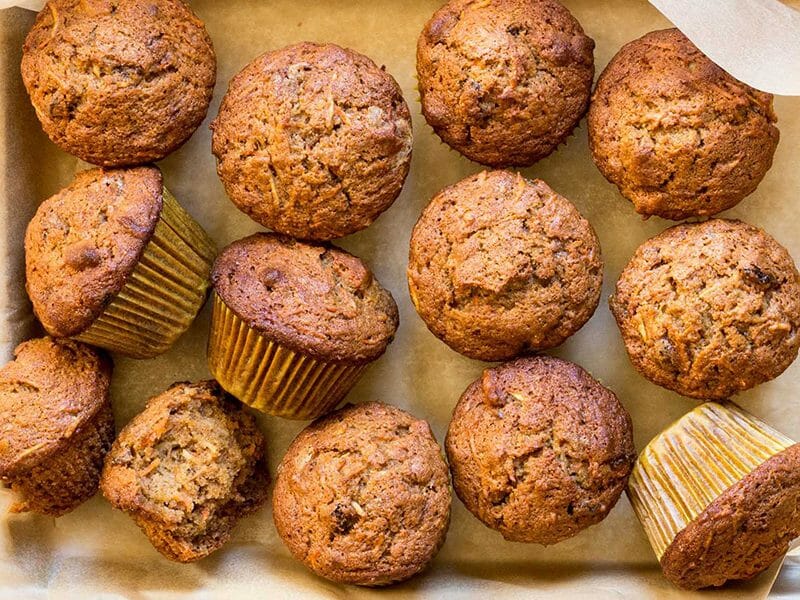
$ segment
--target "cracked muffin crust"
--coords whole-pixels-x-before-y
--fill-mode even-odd
[[[437,553],[444,541],[449,523],[451,497],[448,471],[440,449],[427,423],[401,410],[382,403],[370,402],[359,405],[349,405],[313,423],[300,433],[290,446],[277,471],[273,502],[275,524],[279,534],[293,555],[319,575],[337,582],[373,586],[389,584],[407,579],[424,569]]]
[[[570,135],[587,109],[594,73],[593,42],[568,10],[555,0],[502,0],[490,2],[470,0],[452,0],[439,9],[427,23],[419,38],[417,48],[417,70],[423,115],[443,141],[470,159],[489,166],[527,166],[547,156]]]
[[[26,265],[26,288],[37,317],[49,334],[59,337],[73,336],[87,329],[124,285],[136,266],[154,232],[163,204],[163,185],[161,172],[156,167],[138,167],[129,169],[91,169],[77,174],[71,184],[42,203],[28,226],[25,241]]]
[[[678,225],[643,243],[619,277],[610,305],[633,366],[649,380],[685,396],[701,399],[721,399],[777,377],[794,361],[800,347],[800,276],[789,253],[763,230],[739,221],[713,219],[705,222]]]
[[[735,79],[708,59],[677,28],[650,33],[622,47],[600,76],[594,92],[588,118],[590,148],[595,162],[602,174],[619,188],[621,194],[632,202],[637,212],[646,216],[655,215],[674,220],[715,214],[732,207],[754,191],[771,166],[779,138],[771,95],[758,91]]]
[[[215,291],[226,305],[252,328],[283,345],[323,360],[356,363],[364,363],[377,359],[393,339],[399,320],[397,307],[390,293],[384,289],[360,259],[332,245],[303,243],[279,234],[259,233],[234,242],[222,251],[212,270],[212,281]]]
[[[142,164],[161,159],[183,145],[206,116],[216,78],[216,60],[211,40],[203,24],[183,0],[49,0],[25,40],[21,69],[24,83],[45,133],[62,149],[88,162],[103,166],[126,166]]]
[[[364,229],[392,204],[400,193],[411,163],[412,131],[410,112],[395,79],[366,56],[335,45],[305,42],[260,55],[233,78],[212,127],[218,173],[233,204],[263,226],[301,239],[330,240]]]
[[[11,508],[12,512],[32,511],[57,516],[69,512],[96,493],[104,457],[111,445],[114,435],[114,422],[108,393],[113,363],[105,355],[81,343],[44,337],[23,342],[14,351],[15,359],[0,369],[0,479],[16,493],[16,502]]]
[[[253,418],[236,400],[224,393],[214,380],[195,383],[175,383],[163,393],[149,400],[144,410],[130,421],[120,433],[106,459],[101,484],[102,493],[114,507],[129,514],[159,552],[171,560],[185,562],[198,560],[218,549],[227,542],[236,523],[243,517],[256,511],[266,500],[269,477],[265,455],[265,441]]]
[[[439,193],[424,210],[412,233],[408,271],[409,290],[416,309],[431,331],[455,350],[469,357],[488,361],[509,359],[522,353],[556,347],[574,333],[592,316],[599,302],[602,280],[602,262],[598,240],[591,226],[568,200],[556,193],[540,180],[530,181],[508,171],[491,171],[471,176]]]
[[[631,419],[612,391],[602,386],[579,366],[553,357],[539,356],[519,359],[488,370],[467,388],[456,406],[445,443],[456,493],[468,510],[489,527],[499,531],[506,540],[550,545],[571,537],[587,527],[603,520],[614,506],[625,487],[636,457],[633,444]]]

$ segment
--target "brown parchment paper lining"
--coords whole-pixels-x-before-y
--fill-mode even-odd
[[[175,565],[155,552],[131,520],[97,497],[59,520],[27,515],[6,516],[8,494],[0,491],[0,598],[85,597],[102,592],[128,598],[295,597],[425,597],[572,598],[691,598],[665,581],[625,496],[604,522],[554,547],[510,543],[481,525],[455,499],[452,525],[445,545],[428,573],[386,590],[359,590],[322,581],[292,559],[275,534],[269,506],[240,524],[227,548],[194,565]],[[366,260],[399,302],[402,326],[385,356],[374,364],[349,396],[350,401],[384,400],[427,419],[441,442],[457,398],[485,365],[455,354],[428,332],[410,304],[405,279],[409,235],[419,212],[437,190],[481,169],[440,143],[420,115],[414,67],[416,36],[440,2],[433,0],[383,1],[195,0],[190,4],[207,24],[219,58],[218,84],[208,120],[182,149],[161,163],[167,187],[221,246],[260,228],[230,204],[215,174],[208,127],[231,76],[261,52],[301,40],[331,41],[359,50],[385,66],[399,80],[414,115],[415,146],[411,172],[401,197],[370,229],[339,241],[340,245]],[[670,225],[657,217],[644,222],[595,168],[588,153],[585,123],[555,154],[522,173],[541,178],[574,202],[599,233],[605,264],[604,300],[589,323],[554,354],[577,361],[615,391],[633,416],[637,448],[696,404],[650,384],[632,371],[605,301],[616,278],[638,244]],[[5,360],[12,345],[27,335],[31,321],[24,299],[22,264],[24,226],[39,202],[65,185],[82,164],[56,149],[42,134],[18,77],[19,49],[33,13],[14,9],[0,12],[2,146],[0,248],[0,341]],[[765,227],[800,260],[800,168],[800,98],[775,98],[781,136],[774,166],[756,192],[728,214]],[[210,312],[207,305],[197,321],[168,354],[145,362],[117,357],[111,397],[119,427],[141,410],[147,398],[176,381],[209,377],[204,357]],[[670,24],[644,0],[566,0],[567,4],[596,42],[597,73],[624,42]],[[738,397],[738,402],[795,439],[800,439],[799,364],[795,364],[780,378]],[[267,437],[272,471],[302,424],[263,416],[259,421]],[[700,595],[709,598],[765,598],[778,566],[750,583]]]

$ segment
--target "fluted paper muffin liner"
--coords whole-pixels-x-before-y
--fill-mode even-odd
[[[353,365],[321,360],[293,350],[270,339],[252,328],[229,308],[216,293],[212,293],[213,310],[208,352],[208,362],[212,374],[226,391],[253,408],[271,415],[300,420],[314,419],[335,408],[355,384],[368,364]]]
[[[628,496],[659,561],[679,533],[705,510],[718,497],[766,461],[793,445],[793,441],[731,402],[716,403],[708,402],[696,408],[653,439],[641,453],[635,465],[628,484]]]
[[[205,301],[210,284],[210,270],[217,250],[207,234],[178,203],[179,202],[164,188],[162,210],[153,235],[134,270],[122,289],[100,315],[86,330],[75,336],[77,340],[134,358],[150,358],[165,352],[192,323]]]

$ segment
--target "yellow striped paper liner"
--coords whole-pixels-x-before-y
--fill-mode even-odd
[[[635,465],[628,483],[628,495],[634,510],[659,560],[680,531],[695,519],[719,496],[767,460],[791,446],[794,442],[762,421],[730,402],[708,402],[695,408],[653,439],[641,453]]]
[[[121,290],[92,324],[74,339],[134,358],[150,358],[165,352],[192,323],[205,301],[210,284],[210,270],[216,254],[214,243],[207,234],[178,203],[179,202],[164,188],[162,210],[153,235],[134,270]]]
[[[360,378],[368,364],[350,365],[317,359],[276,343],[249,326],[228,307],[217,294],[212,292],[213,309],[208,351],[208,362],[211,373],[226,391],[251,407],[271,415],[300,420],[313,419],[335,408]]]

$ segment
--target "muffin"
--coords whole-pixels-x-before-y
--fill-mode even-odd
[[[456,406],[446,439],[446,449],[456,493],[469,511],[490,528],[500,532],[506,540],[548,545],[562,541],[603,520],[614,506],[624,490],[635,459],[630,416],[611,390],[604,387],[576,364],[548,356],[519,359],[487,370],[467,388]]]
[[[259,56],[232,79],[213,125],[213,152],[218,160],[217,171],[232,202],[260,225],[297,238],[324,241],[353,233],[369,226],[398,197],[409,169],[412,147],[412,128],[409,110],[395,79],[366,56],[332,44],[300,43]]]
[[[341,583],[372,586],[386,585],[408,579],[422,570],[430,563],[444,542],[449,523],[451,496],[447,468],[440,449],[427,423],[401,410],[382,403],[371,402],[355,406],[349,405],[309,425],[293,441],[278,468],[273,499],[273,514],[278,534],[294,556],[320,576]]]
[[[494,167],[530,165],[550,154],[569,136],[587,110],[594,73],[593,43],[570,12],[556,0],[496,0],[488,3],[469,0],[451,0],[436,12],[426,25],[419,38],[417,48],[417,72],[423,113],[427,121],[443,141],[471,160]]]
[[[602,280],[602,262],[598,240],[591,226],[568,200],[554,192],[541,180],[530,181],[506,171],[479,173],[443,190],[425,208],[412,233],[407,275],[411,298],[419,314],[431,331],[455,350],[469,357],[488,361],[505,360],[521,354],[557,346],[574,333],[591,317],[599,302]]]
[[[739,221],[715,219],[704,222],[675,226],[642,244],[620,276],[610,303],[632,364],[640,373],[653,382],[685,396],[700,399],[722,399],[777,377],[795,360],[800,346],[800,276],[788,252],[763,230]]]
[[[21,70],[24,83],[45,133],[63,150],[93,164],[109,167],[138,165],[161,159],[180,147],[203,121],[211,99],[216,76],[216,60],[211,41],[202,23],[182,0],[114,0],[50,0],[39,14],[24,44]]]
[[[15,500],[10,512],[31,512],[59,516],[71,511],[96,493],[104,457],[114,439],[114,422],[108,393],[112,368],[111,360],[90,347],[70,340],[56,340],[46,337],[23,342],[14,351],[15,358],[0,370],[0,481],[13,490]]]
[[[800,534],[800,446],[755,417],[733,404],[708,402],[696,408],[653,439],[640,455],[630,479],[628,494],[635,512],[645,530],[666,577],[675,585],[689,590],[722,585],[728,581],[749,579],[765,570],[787,551],[789,543]]]
[[[181,207],[163,185],[161,172],[154,166],[126,169],[93,169],[79,173],[70,185],[42,203],[28,227],[25,241],[27,288],[36,315],[47,332],[57,338],[69,337],[134,358],[147,358],[165,352],[190,325],[205,301],[209,284],[209,275],[215,252],[213,243],[204,231]]]
[[[393,297],[380,284],[360,259],[334,246],[303,243],[282,235],[261,233],[236,241],[222,251],[213,268],[213,309],[208,358],[210,371],[226,390],[248,405],[266,413],[293,419],[313,419],[332,409],[343,399],[370,363],[380,357],[392,340],[398,325],[398,311]]]
[[[732,207],[754,191],[772,164],[779,137],[771,95],[754,89],[735,79],[708,59],[677,28],[650,33],[622,47],[600,76],[594,92],[588,118],[590,148],[596,165],[604,176],[618,187],[621,194],[632,202],[637,212],[646,216],[656,215],[674,220],[715,214]]]
[[[237,401],[225,394],[215,381],[204,381],[197,383],[175,383],[163,393],[149,400],[144,410],[121,431],[106,459],[101,482],[102,492],[113,506],[129,514],[159,552],[171,560],[182,562],[196,561],[222,547],[228,540],[236,524],[241,518],[258,510],[266,500],[269,477],[265,455],[265,441],[254,420]]]

